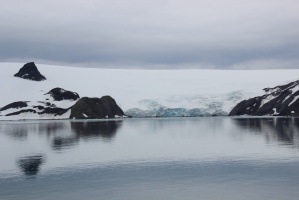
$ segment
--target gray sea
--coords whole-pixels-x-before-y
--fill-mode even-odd
[[[55,199],[74,200],[80,199],[129,200],[216,200],[220,199],[229,200],[295,200],[299,199],[299,118],[245,118],[212,117],[208,118],[180,118],[130,119],[103,121],[99,120],[81,121],[20,121],[0,122],[0,200],[26,199],[30,200],[41,199],[51,200]]]

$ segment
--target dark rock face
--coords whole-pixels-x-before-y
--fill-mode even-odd
[[[80,98],[78,94],[75,92],[70,91],[62,89],[63,88],[56,87],[58,88],[55,88],[51,90],[47,93],[45,94],[49,94],[54,100],[54,101],[71,100],[76,100]]]
[[[70,109],[66,109],[55,107],[56,108],[48,107],[46,108],[41,112],[38,113],[41,114],[54,114],[54,116],[58,116],[57,115],[59,116],[62,115],[68,111]]]
[[[17,109],[26,107],[29,105],[25,102],[27,101],[17,101],[19,102],[14,102],[7,105],[1,108],[0,111],[2,111],[13,108],[13,109]]]
[[[262,96],[255,97],[241,102],[235,106],[229,114],[229,116],[244,115],[248,115],[261,116],[265,115],[282,116],[299,116],[299,81],[295,81],[285,85],[277,86],[273,88],[266,88],[263,90],[267,93]]]
[[[25,114],[32,113],[36,113],[40,115],[45,114],[51,114],[55,116],[59,116],[62,115],[68,111],[70,109],[59,108],[49,102],[37,102],[39,103],[43,103],[45,106],[38,105],[34,106],[30,106],[28,105],[28,101],[17,101],[19,102],[14,102],[5,106],[4,107],[0,109],[0,112],[5,111],[12,108],[15,109],[13,112],[7,113],[3,116],[12,116],[19,115],[23,113],[27,113]]]
[[[76,104],[71,107],[71,113],[70,118],[73,119],[98,119],[111,118],[115,118],[116,115],[121,116],[125,115],[121,108],[117,105],[115,100],[111,97],[109,96],[104,96],[100,98],[92,98],[84,97],[77,101]]]
[[[26,64],[19,70],[20,71],[13,76],[18,77],[19,77],[24,79],[36,81],[42,81],[47,79],[38,71],[38,70],[34,62],[30,62]]]
[[[10,116],[19,115],[23,113],[37,113],[35,110],[31,109],[24,109],[22,110],[11,113],[10,113],[5,116]]]

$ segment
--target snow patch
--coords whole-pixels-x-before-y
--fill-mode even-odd
[[[279,115],[279,113],[278,113],[276,108],[273,108],[274,113],[272,114],[277,115]]]
[[[294,99],[287,105],[290,106],[291,105],[298,100],[299,96],[298,94],[295,98],[294,96]]]

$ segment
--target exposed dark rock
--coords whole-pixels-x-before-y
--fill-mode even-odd
[[[295,81],[285,85],[277,86],[273,88],[266,88],[263,90],[267,93],[265,95],[252,98],[241,102],[236,105],[229,114],[230,116],[243,115],[248,115],[261,116],[265,115],[284,116],[299,116],[299,88],[299,81]]]
[[[28,62],[30,63],[26,63],[19,71],[19,72],[14,75],[15,77],[19,77],[24,79],[36,81],[42,81],[47,79],[38,71],[38,70],[34,62]]]
[[[0,111],[2,111],[13,108],[13,109],[17,109],[27,107],[28,105],[26,101],[17,101],[19,102],[14,102],[7,105],[1,108]]]
[[[49,94],[54,100],[54,101],[71,100],[76,100],[80,98],[78,94],[75,92],[70,91],[62,89],[63,88],[56,87],[58,88],[55,88],[51,90],[47,93],[45,94]]]
[[[29,112],[33,113],[37,113],[35,110],[31,109],[26,109],[22,110],[15,112],[7,114],[6,116],[9,116],[18,115],[22,113],[29,113]]]
[[[44,110],[46,108],[42,106],[33,106],[33,108],[36,108],[40,110]]]
[[[38,102],[40,103],[44,103],[44,104],[49,107],[40,106],[42,105],[32,106],[28,106],[27,102],[19,101],[21,102],[15,102],[3,107],[0,111],[4,111],[8,109],[13,108],[18,109],[15,111],[10,113],[6,113],[5,116],[9,116],[18,115],[24,113],[36,113],[40,115],[43,114],[53,114],[54,116],[61,115],[67,112],[70,109],[59,108],[55,105],[48,102]],[[27,107],[26,108],[26,109],[23,108]]]
[[[53,114],[55,115],[53,116],[62,115],[68,111],[70,109],[66,109],[55,107],[56,108],[48,107],[46,108],[41,112],[37,113],[40,114]]]
[[[45,105],[46,106],[54,108],[57,106],[54,104],[49,103],[51,102],[38,101],[38,103],[41,103]]]
[[[80,99],[76,102],[76,104],[71,107],[71,113],[70,118],[73,119],[98,119],[111,118],[115,118],[116,115],[121,116],[125,115],[121,108],[117,105],[115,100],[112,97],[108,96],[104,96],[100,98],[94,98],[84,97]]]

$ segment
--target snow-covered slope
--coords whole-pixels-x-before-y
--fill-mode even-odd
[[[299,79],[299,70],[199,70],[195,69],[181,70],[155,70],[109,69],[81,68],[36,64],[39,70],[47,79],[40,82],[25,80],[14,76],[24,64],[18,63],[0,63],[0,108],[10,103],[18,101],[40,101],[46,99],[45,93],[56,87],[76,92],[82,97],[86,96],[91,97],[101,97],[105,95],[109,95],[113,97],[121,108],[129,115],[138,116],[194,116],[218,114],[228,114],[233,107],[240,101],[254,96],[263,95],[263,88],[285,84]],[[74,104],[77,101],[62,101],[55,104],[62,108],[66,108]],[[1,120],[6,117],[0,117]]]
[[[299,117],[299,81],[296,81],[283,85],[276,86],[272,88],[264,88],[265,94],[263,95],[250,98],[239,103],[235,106],[229,114],[230,116],[241,115],[246,115],[261,116],[268,115],[273,116],[271,115],[278,116],[292,116]]]

